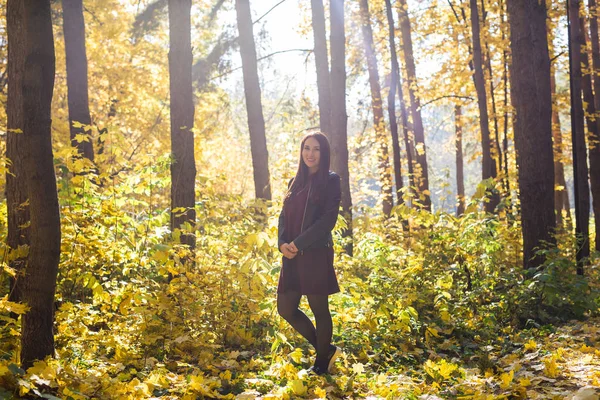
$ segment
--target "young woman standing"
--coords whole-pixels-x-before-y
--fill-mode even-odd
[[[283,264],[279,278],[277,304],[279,314],[296,330],[314,346],[317,354],[315,362],[311,370],[318,375],[327,373],[341,352],[340,348],[331,344],[332,334],[332,320],[329,309],[328,296],[340,291],[333,265],[334,256],[332,236],[331,232],[336,223],[341,198],[340,177],[329,170],[330,162],[330,147],[327,137],[318,131],[304,137],[301,143],[301,153],[296,176],[290,181],[279,218],[278,233],[278,245],[283,257]],[[308,317],[298,308],[302,295],[306,295],[316,321],[316,328]]]

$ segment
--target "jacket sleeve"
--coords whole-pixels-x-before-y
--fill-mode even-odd
[[[285,216],[283,206],[279,216],[278,225],[278,250],[281,251],[280,249],[282,244],[286,243],[285,236]],[[290,187],[293,180],[292,178],[288,183],[288,190]]]
[[[341,198],[341,190],[340,177],[337,175],[333,175],[330,179],[328,183],[324,205],[324,212],[315,223],[314,223],[297,237],[293,242],[300,251],[307,248],[317,240],[321,238],[333,230],[337,220]]]

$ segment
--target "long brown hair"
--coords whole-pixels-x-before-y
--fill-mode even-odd
[[[329,140],[322,132],[316,131],[308,134],[301,141],[299,161],[297,172],[286,194],[284,203],[295,193],[308,185],[312,179],[312,186],[310,198],[313,203],[319,203],[328,181],[330,164],[330,147]],[[320,156],[319,169],[311,178],[308,167],[303,160],[302,153],[306,140],[310,138],[314,138],[319,142]]]

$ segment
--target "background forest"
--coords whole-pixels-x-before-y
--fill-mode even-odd
[[[238,398],[242,399],[337,398],[555,398],[598,399],[600,384],[599,285],[600,216],[600,48],[596,1],[514,0],[0,0],[0,115],[2,156],[0,230],[3,257],[0,287],[0,398],[119,398]],[[282,259],[277,247],[277,221],[287,183],[296,171],[301,137],[318,128],[329,136],[333,149],[332,169],[342,177],[342,210],[335,230],[336,268],[342,292],[330,298],[335,341],[345,352],[330,376],[307,375],[314,352],[277,314],[274,298]]]

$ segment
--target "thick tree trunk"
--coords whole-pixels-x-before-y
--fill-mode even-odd
[[[23,110],[22,83],[25,60],[25,41],[23,11],[24,4],[22,0],[9,0],[7,4],[8,63],[7,129],[6,148],[6,157],[10,161],[6,175],[7,222],[8,226],[7,242],[10,249],[15,251],[20,246],[29,245],[29,230],[27,226],[30,219],[29,208],[26,204],[27,198],[27,185],[22,157],[19,152],[24,146],[23,125],[24,121]],[[17,272],[16,277],[11,279],[10,301],[20,302],[22,298],[22,285],[23,275],[26,263],[26,258],[22,257],[14,259],[10,257],[9,266]]]
[[[195,244],[194,226],[196,221],[195,200],[195,181],[196,171],[194,151],[194,136],[192,131],[194,123],[194,108],[192,86],[192,75],[191,24],[190,16],[191,8],[191,0],[169,0],[168,6],[169,14],[169,39],[170,43],[169,58],[170,101],[171,141],[172,162],[171,167],[171,228],[172,232],[182,228],[180,242],[194,248]],[[190,227],[181,227],[185,223],[190,223]]]
[[[402,43],[403,52],[408,80],[408,84],[411,107],[410,106],[414,133],[414,145],[416,152],[416,169],[414,173],[422,203],[425,209],[431,210],[431,202],[429,188],[427,159],[423,124],[420,109],[420,101],[414,89],[417,83],[412,41],[410,20],[408,14],[408,6],[405,0],[399,0],[398,5],[398,12]]]
[[[577,253],[576,257],[578,262],[577,273],[583,275],[583,260],[589,257],[589,213],[590,205],[588,177],[587,152],[585,138],[583,106],[581,97],[582,91],[581,53],[580,49],[583,42],[582,34],[579,23],[580,0],[567,0],[569,27],[570,80],[571,90],[571,116],[572,126],[574,183],[575,187],[575,210],[577,245]]]
[[[257,57],[253,33],[251,13],[249,0],[236,0],[237,23],[239,34],[239,40],[242,65],[248,122],[249,127],[256,197],[271,200],[270,175],[268,165],[268,153],[266,141],[265,126],[262,107],[261,93],[257,68]]]
[[[462,107],[459,105],[455,105],[455,132],[456,136],[455,140],[456,150],[456,166],[457,200],[457,208],[456,213],[458,217],[464,214],[465,208],[464,176],[462,141]]]
[[[397,204],[404,204],[402,190],[403,192],[403,181],[401,169],[401,160],[398,127],[395,109],[396,109],[395,100],[398,85],[399,71],[399,67],[397,57],[395,41],[395,32],[392,8],[390,0],[385,0],[386,8],[386,13],[389,30],[389,39],[391,64],[390,85],[388,96],[388,113],[392,138],[394,174],[396,187]],[[403,128],[405,125],[403,120]]]
[[[594,97],[594,104],[596,112],[600,110],[600,54],[598,20],[597,21],[598,12],[595,0],[588,0],[588,5],[590,13],[590,38],[592,53],[593,81]],[[591,169],[595,170],[596,174],[591,173],[593,200],[593,204],[595,223],[595,249],[600,251],[600,193],[598,193],[598,187],[600,184],[598,173],[598,164],[595,168],[591,166]],[[597,133],[600,133],[600,118],[596,117],[594,121],[596,128],[596,133],[595,137],[590,137],[589,144],[590,152],[595,154],[594,158],[597,162],[600,151],[600,138]],[[590,154],[590,163],[592,158],[592,154]],[[594,175],[597,177],[594,180]]]
[[[590,184],[592,196],[592,207],[594,215],[595,231],[600,233],[600,145],[599,141],[600,137],[599,121],[596,115],[595,98],[592,88],[592,80],[591,73],[582,73],[582,88],[584,101],[587,106],[585,112],[585,118],[588,129],[589,160],[590,164],[589,172]],[[589,71],[589,59],[586,47],[587,29],[583,18],[579,18],[580,28],[583,40],[581,50],[581,66],[584,71]],[[596,234],[596,244],[598,244],[600,239]]]
[[[331,90],[328,57],[324,9],[322,0],[311,0],[313,34],[314,38],[314,48],[317,80],[318,100],[320,123],[320,131],[329,136],[331,132],[331,102],[330,98]]]
[[[345,66],[346,44],[344,21],[344,0],[330,0],[330,19],[331,77],[331,124],[332,124],[330,137],[332,150],[332,169],[340,175],[342,197],[341,201],[342,213],[348,224],[348,228],[342,232],[343,237],[350,238],[345,248],[349,255],[353,255],[352,236],[352,203],[350,187],[348,160],[347,133],[346,90],[346,71]]]
[[[563,225],[563,215],[562,211],[565,210],[567,216],[570,220],[570,207],[564,174],[562,137],[558,106],[554,103],[555,93],[555,79],[554,72],[551,72],[551,91],[553,100],[552,121],[552,126],[554,150],[555,196],[555,209],[557,226]]]
[[[88,72],[85,39],[85,26],[84,22],[82,0],[63,0],[62,4],[63,10],[63,23],[65,46],[68,99],[70,134],[72,146],[78,150],[78,154],[92,161],[94,157],[93,144],[90,127],[91,123],[88,95]]]
[[[519,193],[520,197],[523,239],[523,263],[525,268],[535,268],[543,264],[544,258],[534,253],[534,248],[544,246],[544,242],[554,243],[553,233],[555,226],[553,194],[554,187],[551,114],[552,110],[550,83],[550,64],[546,31],[546,4],[537,0],[508,0],[508,11],[511,30],[510,39],[512,55],[511,83],[513,104],[515,108],[515,145],[519,175]]]
[[[43,358],[54,353],[53,321],[54,298],[60,253],[61,236],[57,188],[53,160],[51,134],[51,104],[53,92],[55,69],[55,60],[50,1],[32,0],[15,0],[24,2],[24,9],[25,61],[22,84],[23,104],[23,123],[24,147],[21,151],[27,184],[31,218],[30,233],[31,244],[29,251],[23,289],[23,300],[31,309],[22,317],[21,362],[24,368],[31,366],[34,360]]]
[[[483,68],[483,62],[480,38],[479,18],[477,4],[477,0],[470,0],[471,14],[471,20],[473,47],[473,57],[474,73],[473,78],[477,94],[480,118],[479,118],[481,134],[482,158],[482,180],[491,179],[496,179],[496,165],[491,153],[491,142],[489,126],[489,121],[487,105],[487,98]],[[499,202],[499,196],[497,191],[494,190],[488,193],[486,202],[484,207],[487,212],[494,212]]]
[[[389,216],[393,206],[392,186],[387,142],[387,138],[385,132],[385,124],[383,112],[383,108],[376,56],[374,50],[373,37],[367,0],[359,0],[361,20],[361,25],[368,68],[375,130],[378,149],[379,170],[381,182],[381,188],[383,199],[383,212],[385,216]]]

